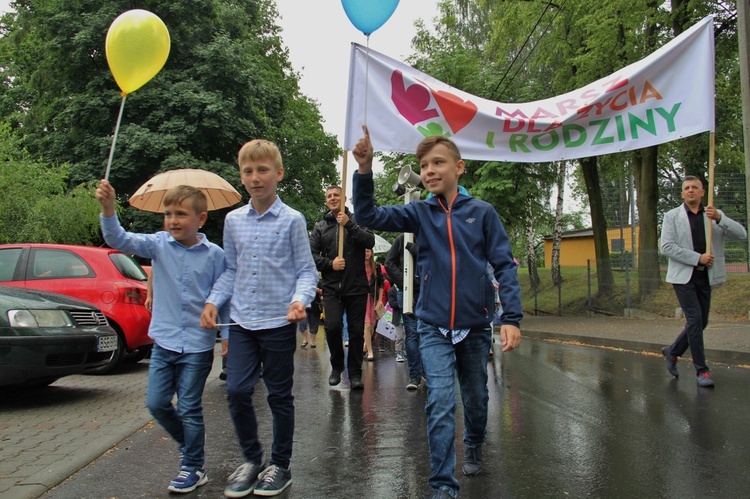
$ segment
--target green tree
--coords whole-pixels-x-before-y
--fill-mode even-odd
[[[739,89],[737,65],[736,10],[733,2],[718,0],[677,0],[667,3],[650,0],[565,0],[560,2],[513,0],[498,2],[490,0],[443,1],[439,37],[418,36],[419,61],[430,61],[439,68],[431,68],[439,75],[460,76],[466,73],[462,68],[474,67],[473,74],[457,83],[437,77],[469,92],[501,102],[526,102],[561,94],[592,82],[644,57],[709,13],[715,16],[717,95],[717,132],[717,155],[723,155],[716,168],[742,172],[741,119],[739,115]],[[589,170],[576,177],[584,181],[595,232],[603,231],[614,198],[608,198],[608,192],[615,192],[620,179],[633,173],[636,180],[640,223],[639,260],[639,290],[643,299],[660,283],[658,260],[658,220],[675,181],[687,173],[703,174],[707,168],[707,137],[693,137],[630,154],[578,162]],[[610,288],[608,269],[599,267],[597,274],[601,291]],[[608,255],[597,253],[599,265],[608,266]],[[598,251],[607,251],[606,238],[601,236]],[[456,54],[475,59],[465,63]],[[549,190],[549,182],[541,185]]]
[[[103,177],[121,98],[106,61],[104,42],[110,24],[121,12],[139,7],[157,14],[170,30],[171,50],[166,65],[154,79],[127,97],[110,177],[122,200],[157,172],[178,168],[203,168],[223,176],[246,196],[237,172],[236,153],[244,142],[257,137],[277,141],[286,167],[286,178],[278,188],[285,202],[301,210],[312,225],[323,202],[322,185],[336,181],[335,159],[339,153],[335,137],[324,133],[317,104],[299,93],[298,76],[292,69],[275,21],[278,16],[273,0],[161,0],[100,2],[92,0],[17,0],[13,5],[17,11],[2,17],[0,45],[0,119],[10,124],[32,156],[42,157],[51,164],[70,164],[70,186]],[[123,214],[123,221],[152,231],[161,228],[160,218],[128,211]],[[219,220],[209,237],[220,241],[221,225]]]
[[[0,125],[0,189],[4,194],[0,198],[0,243],[30,242],[80,244],[96,244],[99,239],[98,217],[99,203],[94,199],[91,184],[82,184],[67,193],[68,165],[49,167],[42,162],[33,160],[29,153],[20,148],[17,138],[10,133],[7,125]]]

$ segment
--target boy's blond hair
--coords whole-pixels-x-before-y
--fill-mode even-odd
[[[445,145],[448,149],[453,159],[457,161],[461,160],[460,151],[453,141],[442,135],[434,135],[424,138],[417,147],[416,152],[416,156],[418,161],[433,148],[439,144]]]
[[[164,207],[175,204],[186,204],[194,209],[197,215],[207,211],[207,200],[205,195],[200,189],[186,185],[179,185],[168,190],[165,194],[162,202]]]
[[[282,168],[283,166],[280,152],[277,146],[272,142],[262,139],[254,139],[244,144],[238,154],[238,164],[241,164],[243,161],[248,160],[253,162],[264,159],[270,160],[276,168]]]

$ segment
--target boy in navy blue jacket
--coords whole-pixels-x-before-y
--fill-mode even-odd
[[[360,168],[353,176],[353,197],[355,211],[361,224],[375,230],[414,233],[420,249],[416,263],[422,281],[416,309],[421,354],[428,388],[427,427],[431,467],[429,483],[433,490],[433,498],[458,497],[459,484],[453,475],[455,464],[455,416],[456,402],[454,379],[457,373],[463,402],[465,451],[462,471],[466,476],[481,473],[483,463],[482,446],[485,440],[488,409],[487,366],[492,339],[491,325],[494,313],[495,291],[487,270],[487,262],[493,267],[504,309],[500,334],[503,353],[516,348],[521,341],[520,322],[523,317],[519,283],[508,236],[494,208],[490,204],[460,192],[458,181],[465,168],[458,149],[452,141],[443,136],[431,136],[421,142],[416,151],[422,183],[431,195],[428,199],[398,206],[376,207],[373,196],[372,163],[373,150],[366,127],[364,135],[352,152]]]

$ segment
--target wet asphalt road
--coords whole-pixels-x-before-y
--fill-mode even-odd
[[[717,389],[697,388],[690,363],[680,362],[682,378],[675,380],[665,371],[663,358],[607,349],[525,340],[516,352],[495,356],[490,365],[490,417],[485,454],[485,470],[480,476],[469,478],[460,475],[461,458],[456,459],[462,498],[600,497],[605,498],[653,497],[658,498],[747,497],[750,484],[750,432],[746,429],[750,406],[750,370],[731,366],[711,365]],[[428,493],[429,462],[425,431],[425,389],[407,393],[408,369],[387,352],[364,368],[365,391],[350,392],[346,378],[337,388],[327,387],[328,355],[321,335],[318,349],[298,349],[295,375],[296,417],[295,446],[292,462],[293,484],[279,498],[419,498]],[[43,497],[52,498],[96,498],[167,497],[166,486],[180,465],[176,447],[158,425],[148,425]],[[220,498],[226,478],[241,461],[226,405],[223,382],[216,380],[207,385],[205,396],[208,483],[185,497]],[[265,449],[270,445],[270,416],[262,384],[257,388],[255,400]],[[458,456],[463,451],[459,408]]]

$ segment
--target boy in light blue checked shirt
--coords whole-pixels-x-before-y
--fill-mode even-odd
[[[280,494],[291,482],[290,464],[294,429],[294,409],[292,392],[296,343],[296,323],[302,320],[315,295],[318,276],[308,240],[307,224],[303,215],[283,203],[276,193],[277,183],[283,179],[284,171],[279,150],[272,142],[257,139],[245,144],[239,151],[238,160],[241,180],[251,197],[250,204],[229,213],[226,217],[224,231],[224,247],[226,254],[226,270],[216,283],[206,302],[201,319],[202,326],[210,329],[216,327],[217,308],[231,298],[231,323],[227,359],[227,394],[230,412],[245,462],[230,476],[224,492],[227,497],[243,497],[252,494],[268,496]],[[252,400],[254,389],[260,377],[261,367],[273,419],[273,438],[269,466],[265,467]]]
[[[168,491],[178,493],[188,493],[207,482],[204,447],[205,437],[202,398],[206,380],[212,367],[216,332],[201,330],[200,315],[205,301],[214,283],[225,270],[224,251],[198,231],[207,219],[207,199],[198,188],[182,185],[168,190],[164,197],[164,230],[153,234],[139,234],[126,232],[119,223],[115,210],[115,190],[106,180],[102,180],[95,194],[102,207],[100,222],[107,245],[124,252],[152,259],[152,273],[157,275],[154,282],[153,313],[148,335],[155,340],[149,366],[146,405],[151,413],[179,445],[183,454],[180,472],[169,484]],[[171,402],[176,393],[177,407]],[[223,338],[228,333],[224,327]]]

